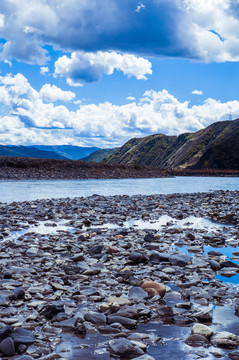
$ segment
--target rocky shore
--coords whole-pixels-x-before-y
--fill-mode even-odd
[[[217,191],[209,193],[138,196],[115,196],[107,197],[96,195],[86,198],[49,199],[9,204],[0,203],[0,354],[1,358],[24,360],[40,359],[44,360],[65,359],[122,359],[154,360],[179,359],[239,359],[239,294],[238,289],[239,265],[239,191]]]
[[[139,178],[155,178],[179,176],[228,176],[239,177],[239,170],[201,169],[161,169],[156,167],[140,165],[111,164],[90,162],[67,160],[40,159],[34,158],[28,158],[6,157],[0,156],[0,180],[25,180],[34,179],[39,180],[62,179],[116,179]]]
[[[167,177],[171,176],[162,170],[148,166],[126,165],[116,165],[90,162],[67,160],[40,159],[28,158],[4,157],[0,157],[0,180],[13,180],[42,179],[105,179],[140,178],[152,178]]]

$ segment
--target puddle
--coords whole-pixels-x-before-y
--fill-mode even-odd
[[[5,239],[6,240],[17,240],[26,234],[34,232],[35,233],[43,235],[55,235],[60,233],[61,231],[74,233],[74,228],[66,225],[67,223],[66,221],[62,221],[58,223],[54,223],[51,225],[48,220],[48,222],[44,222],[37,225],[30,226],[29,228],[23,230],[17,231],[13,231],[10,236]]]
[[[191,216],[181,220],[176,219],[171,217],[167,215],[163,215],[156,220],[148,220],[148,221],[140,219],[131,219],[127,221],[122,222],[122,224],[107,223],[96,225],[92,224],[84,228],[107,228],[112,229],[121,227],[126,228],[135,228],[143,230],[144,229],[160,230],[163,227],[167,226],[168,228],[175,227],[186,229],[205,230],[205,229],[209,230],[213,230],[222,229],[223,227],[227,228],[232,225],[228,225],[214,222],[204,218]]]
[[[110,336],[106,336],[97,334],[89,334],[84,338],[82,338],[68,334],[62,334],[62,342],[56,347],[55,351],[62,356],[62,358],[73,360],[85,359],[90,360],[96,359],[99,360],[108,360],[112,359],[107,351],[107,344]]]

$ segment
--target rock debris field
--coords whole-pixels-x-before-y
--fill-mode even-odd
[[[238,290],[239,272],[239,191],[217,191],[208,193],[137,196],[115,196],[107,197],[96,195],[86,198],[49,199],[7,204],[0,203],[0,354],[1,358],[25,360],[38,359],[52,360],[57,359],[139,359],[144,360],[171,359],[239,359],[239,294]]]

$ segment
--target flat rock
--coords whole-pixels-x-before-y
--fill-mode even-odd
[[[211,339],[211,342],[213,345],[225,348],[236,348],[239,344],[239,336],[229,332],[223,331],[224,332],[219,332],[213,335]]]

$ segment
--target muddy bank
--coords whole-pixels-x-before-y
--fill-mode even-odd
[[[239,171],[235,170],[201,169],[170,170],[166,169],[162,170],[154,167],[141,165],[117,165],[102,163],[97,163],[80,161],[44,159],[23,158],[5,157],[0,157],[0,180],[8,180],[47,179],[105,179],[150,178],[154,178],[178,176],[239,176]]]
[[[0,265],[0,351],[5,357],[25,360],[38,359],[119,359],[133,359],[150,360],[214,358],[238,359],[239,333],[238,323],[239,309],[238,276],[239,265],[239,191],[218,191],[210,193],[139,196],[115,196],[107,197],[96,195],[86,198],[41,200],[21,203],[0,204],[0,236],[1,240]]]
[[[7,179],[21,180],[30,179],[106,179],[137,178],[168,177],[170,175],[159,169],[147,166],[127,165],[116,165],[97,163],[93,163],[81,161],[43,159],[4,157],[0,157],[0,179],[4,180]]]

